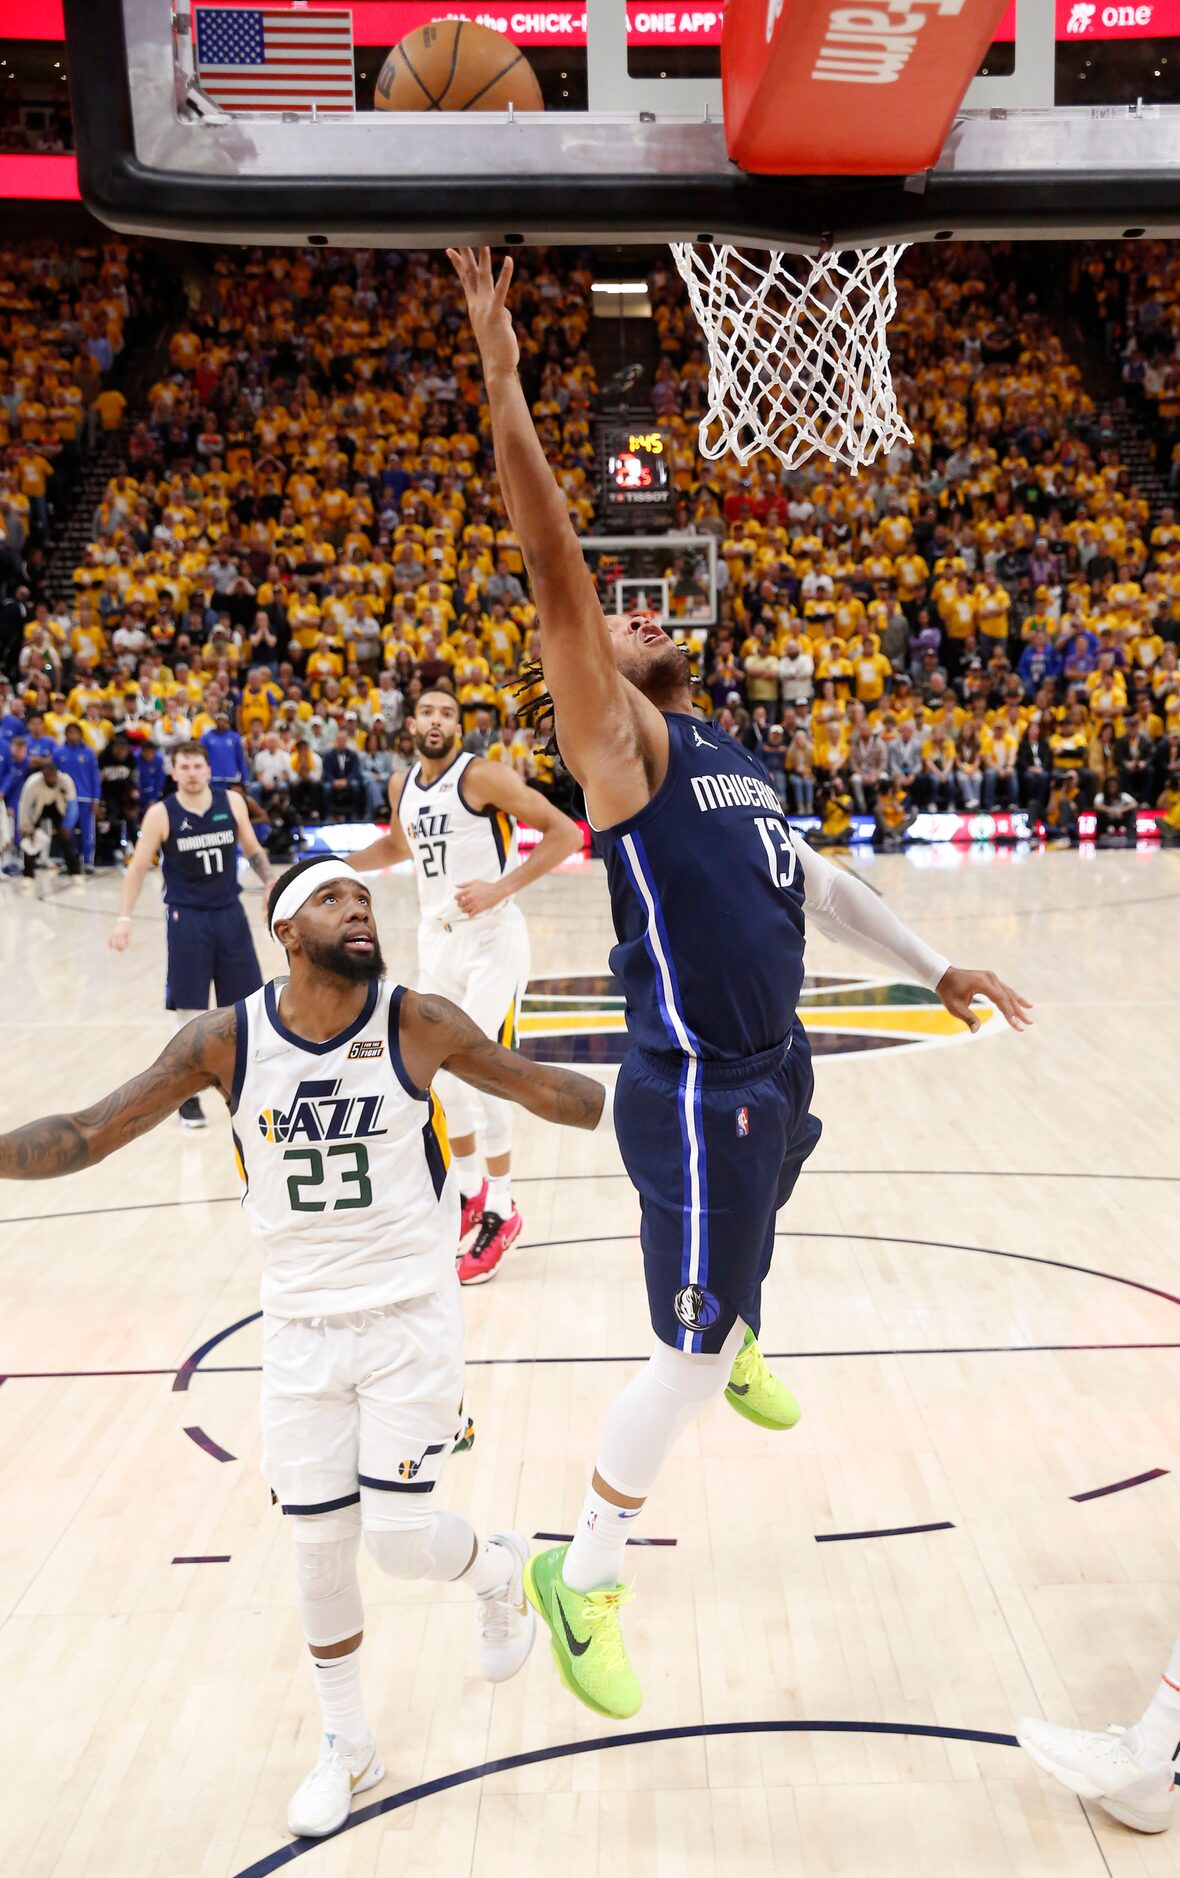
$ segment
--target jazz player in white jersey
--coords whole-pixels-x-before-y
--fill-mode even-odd
[[[582,847],[578,826],[507,766],[460,751],[460,708],[450,691],[428,690],[420,695],[411,724],[418,760],[412,769],[389,780],[390,834],[349,858],[359,872],[412,858],[420,902],[418,989],[452,999],[483,1031],[508,1047],[515,1043],[520,1001],[528,982],[530,957],[527,927],[513,896]],[[479,1229],[458,1263],[461,1284],[480,1284],[492,1278],[505,1252],[519,1237],[523,1223],[510,1193],[512,1118],[510,1105],[491,1096],[480,1098],[445,1073],[438,1079],[462,1198],[461,1238]],[[543,837],[523,864],[516,865],[516,829],[522,819]],[[488,1177],[480,1175],[476,1135],[481,1135]]]
[[[299,1608],[314,1664],[324,1727],[319,1759],[290,1802],[287,1825],[300,1836],[326,1836],[346,1821],[353,1795],[375,1786],[385,1772],[365,1714],[359,1670],[363,1617],[356,1562],[362,1536],[381,1569],[398,1579],[463,1580],[478,1600],[481,1673],[492,1682],[514,1675],[530,1652],[535,1626],[522,1592],[525,1539],[507,1530],[481,1540],[466,1519],[434,1508],[434,1489],[453,1443],[463,1388],[462,1316],[455,1267],[460,1209],[443,1116],[430,1088],[439,1070],[554,1122],[593,1130],[606,1113],[603,1087],[571,1070],[540,1066],[490,1040],[452,1003],[387,984],[367,887],[345,862],[311,858],[281,875],[269,897],[270,930],[287,952],[289,976],[187,1024],[147,1070],[86,1111],[44,1118],[0,1136],[0,1178],[43,1179],[89,1167],[155,1126],[204,1089],[221,1093],[229,1108],[246,1212],[263,1259],[263,1472],[293,1532]]]

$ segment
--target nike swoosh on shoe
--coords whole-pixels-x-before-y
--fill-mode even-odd
[[[581,1656],[590,1648],[590,1638],[580,1642],[571,1629],[559,1595],[555,1593],[554,1598],[570,1652],[575,1656]]]

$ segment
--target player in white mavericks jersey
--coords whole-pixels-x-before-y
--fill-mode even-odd
[[[413,769],[390,779],[390,834],[349,858],[359,872],[413,860],[420,906],[418,988],[451,999],[488,1034],[509,1048],[515,1044],[519,1006],[530,974],[527,926],[513,896],[582,847],[579,827],[509,767],[460,751],[460,708],[451,692],[430,689],[419,697],[411,724],[418,760]],[[479,1229],[458,1262],[461,1284],[486,1283],[523,1228],[511,1194],[511,1106],[488,1095],[481,1099],[444,1073],[438,1087],[447,1116],[462,1200],[461,1237]],[[522,865],[516,860],[516,828],[520,820],[538,829],[543,837]],[[481,1139],[488,1175],[482,1176],[476,1150]]]
[[[313,1663],[324,1724],[319,1759],[290,1802],[287,1825],[297,1835],[324,1836],[345,1823],[353,1795],[373,1787],[385,1773],[364,1710],[359,1669],[363,1614],[356,1565],[362,1535],[381,1569],[399,1579],[463,1580],[478,1600],[481,1672],[494,1682],[515,1674],[531,1648],[535,1625],[522,1591],[525,1539],[507,1530],[481,1540],[465,1519],[434,1507],[434,1489],[454,1440],[463,1387],[462,1321],[455,1267],[460,1209],[442,1110],[430,1088],[439,1070],[552,1121],[593,1129],[606,1113],[603,1086],[572,1071],[537,1065],[491,1041],[453,1004],[386,984],[368,889],[344,862],[312,858],[287,871],[270,892],[270,928],[287,953],[290,976],[188,1024],[149,1069],[85,1112],[51,1116],[0,1136],[0,1178],[46,1178],[95,1164],[211,1088],[229,1105],[246,1212],[263,1259],[263,1470],[294,1539],[298,1603]]]

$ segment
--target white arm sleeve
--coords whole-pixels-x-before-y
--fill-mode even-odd
[[[828,936],[916,980],[930,990],[935,990],[950,963],[901,922],[865,884],[840,868],[836,868],[793,831],[790,835],[804,876],[805,912],[809,923]]]

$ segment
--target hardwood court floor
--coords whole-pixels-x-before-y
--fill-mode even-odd
[[[364,1564],[367,1699],[389,1771],[358,1826],[297,1860],[301,1878],[501,1878],[765,1878],[766,1874],[955,1878],[1180,1874],[1180,1826],[1156,1841],[1125,1831],[1033,1771],[1010,1742],[1014,1719],[1029,1711],[1098,1726],[1139,1713],[1180,1623],[1178,1124],[1180,859],[1169,854],[937,854],[870,865],[892,905],[958,961],[991,965],[1036,999],[1036,1028],[1019,1038],[991,1023],[977,1040],[941,1041],[926,1009],[856,987],[856,959],[816,940],[816,1032],[856,1046],[817,1063],[824,1138],[791,1208],[767,1292],[764,1336],[805,1404],[798,1430],[773,1438],[716,1405],[684,1441],[652,1499],[636,1559],[640,1593],[625,1622],[647,1701],[630,1730],[600,1721],[566,1696],[540,1646],[519,1678],[493,1692],[473,1676],[473,1614],[459,1592],[398,1588]],[[287,1797],[314,1756],[318,1724],[292,1596],[286,1537],[258,1478],[256,1267],[238,1211],[227,1126],[219,1116],[202,1136],[169,1125],[88,1174],[0,1193],[0,1858],[3,1878],[242,1878],[279,1868]],[[612,1143],[541,1128],[520,1124],[517,1191],[527,1230],[496,1282],[466,1299],[476,1450],[452,1462],[442,1495],[481,1525],[568,1533],[608,1401],[649,1347],[632,1196]],[[105,950],[114,882],[32,901],[0,896],[2,1124],[91,1100],[148,1059],[166,1038],[159,903],[149,890],[128,956]],[[546,881],[527,898],[537,979],[604,974],[609,931],[601,874],[590,868]],[[412,885],[391,877],[376,888],[386,953],[399,977],[413,973]]]

